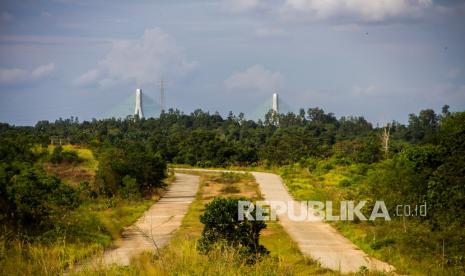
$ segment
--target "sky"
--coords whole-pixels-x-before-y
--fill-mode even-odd
[[[421,109],[432,108],[439,113],[444,104],[450,105],[450,111],[465,111],[465,1],[397,0],[211,0],[173,1],[27,0],[0,1],[0,121],[18,125],[33,125],[40,120],[77,117],[82,121],[101,117],[134,93],[136,88],[142,88],[145,95],[158,101],[160,79],[165,81],[166,105],[188,113],[198,108],[223,114],[229,112],[250,114],[278,92],[281,99],[296,110],[300,108],[319,107],[338,116],[363,116],[373,123],[383,123],[395,120],[406,123],[409,113],[418,113]]]

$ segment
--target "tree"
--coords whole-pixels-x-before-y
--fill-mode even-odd
[[[430,201],[433,218],[436,223],[440,223],[444,227],[448,226],[451,224],[457,224],[463,228],[465,224],[465,162],[465,112],[461,112],[450,115],[442,120],[439,133],[438,132],[439,146],[442,151],[440,157],[440,164],[434,172],[432,172],[428,182],[428,201]]]
[[[200,221],[205,225],[199,240],[198,248],[200,252],[205,253],[209,252],[217,242],[223,242],[232,247],[237,249],[253,261],[254,257],[270,253],[264,246],[259,244],[260,231],[266,228],[266,223],[262,221],[245,219],[241,221],[238,218],[238,204],[240,200],[248,200],[244,198],[237,199],[229,198],[215,197],[213,201],[206,205],[204,214],[200,216]],[[250,213],[254,217],[256,217],[256,209]]]
[[[134,178],[139,188],[140,194],[150,194],[154,188],[163,186],[162,180],[166,175],[166,163],[158,153],[155,153],[142,143],[133,141],[125,141],[119,143],[118,147],[108,146],[101,150],[99,157],[99,167],[97,172],[95,189],[101,194],[108,196],[112,196],[117,194],[121,187],[125,187],[123,184],[123,177],[128,176]]]
[[[7,218],[18,226],[26,228],[37,228],[48,223],[47,217],[56,216],[62,214],[65,210],[77,207],[79,203],[79,199],[77,191],[64,184],[56,177],[47,175],[41,170],[34,168],[27,168],[22,170],[19,174],[12,177],[8,182],[5,190],[11,214],[7,214]]]
[[[122,198],[129,199],[139,199],[141,195],[140,188],[138,184],[136,179],[128,175],[126,175],[122,180],[122,184],[120,188],[119,189],[119,194],[120,194]]]
[[[438,116],[435,114],[434,110],[430,109],[424,109],[426,110],[421,110],[418,116],[414,114],[409,114],[408,134],[407,138],[413,142],[417,142],[426,141],[430,140],[437,129],[439,120]]]
[[[450,116],[451,114],[449,110],[450,106],[448,105],[444,105],[442,108],[442,112],[441,116],[442,118],[446,118]]]

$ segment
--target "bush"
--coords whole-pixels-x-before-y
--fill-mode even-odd
[[[314,171],[316,174],[324,174],[328,172],[334,168],[335,167],[331,164],[330,160],[320,160],[317,165]]]
[[[380,248],[385,247],[395,243],[395,240],[391,238],[387,238],[385,239],[379,240],[372,243],[370,246],[372,249],[377,250],[382,249]]]
[[[55,163],[53,164],[61,163],[63,160],[63,154],[62,156],[63,148],[60,146],[58,146],[54,148],[50,157],[50,162]]]
[[[369,165],[362,163],[356,163],[351,165],[349,170],[351,174],[364,175],[366,175],[369,169],[370,169],[370,165]]]
[[[81,160],[78,155],[76,151],[72,150],[62,151],[62,158],[63,162],[67,163],[74,164],[81,162]]]
[[[240,189],[234,185],[230,184],[227,184],[226,187],[222,188],[221,191],[221,192],[228,193],[239,193],[240,191]]]
[[[228,172],[222,172],[220,176],[214,180],[217,180],[215,181],[225,184],[231,184],[239,182],[241,179],[242,175],[238,173]]]
[[[110,146],[100,151],[98,170],[96,175],[95,188],[100,194],[107,196],[113,196],[119,193],[121,189],[128,189],[123,182],[124,176],[129,176],[135,180],[138,186],[139,194],[143,195],[152,193],[154,188],[159,188],[164,186],[163,180],[166,176],[166,164],[159,154],[146,149],[144,144],[136,142],[125,142],[117,147]],[[134,189],[133,183],[131,183],[131,189]]]
[[[126,175],[122,180],[122,186],[119,188],[119,192],[122,198],[129,199],[139,199],[141,196],[140,189],[136,179],[128,175]]]
[[[211,161],[207,161],[209,160],[205,161],[197,161],[195,165],[198,167],[205,168],[211,167],[213,166]]]
[[[223,243],[239,250],[248,262],[253,262],[262,256],[269,253],[265,247],[259,244],[260,231],[266,228],[265,222],[261,221],[252,221],[245,218],[242,222],[238,220],[238,201],[248,199],[242,198],[237,199],[217,197],[213,201],[206,205],[205,213],[200,217],[200,221],[205,225],[198,243],[198,250],[202,253],[207,253],[218,243]],[[254,218],[256,214],[256,209],[251,213]]]
[[[81,161],[76,151],[72,150],[68,150],[64,151],[62,147],[63,146],[58,146],[53,149],[52,155],[51,153],[50,158],[50,162],[55,163],[53,164],[64,163],[68,163],[73,164],[78,163]]]
[[[19,175],[15,175],[7,184],[6,190],[8,205],[10,209],[8,215],[10,220],[19,227],[32,228],[36,228],[39,226],[43,226],[49,222],[48,218],[60,216],[67,209],[76,208],[79,204],[79,193],[63,183],[56,177],[46,175],[43,171],[33,168],[22,169]]]
[[[300,165],[303,167],[307,167],[309,173],[311,173],[317,168],[318,160],[318,159],[311,157],[310,158],[306,158],[301,160]]]
[[[341,187],[348,187],[352,185],[352,183],[349,179],[345,178],[341,180],[340,180],[338,185]]]

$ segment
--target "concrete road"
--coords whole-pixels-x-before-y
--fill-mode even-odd
[[[299,247],[302,253],[309,256],[313,259],[319,261],[322,266],[343,273],[356,272],[363,266],[367,267],[369,270],[373,270],[389,272],[394,270],[394,267],[369,256],[325,222],[316,220],[314,221],[294,221],[290,220],[287,214],[278,215],[279,221]],[[284,185],[282,179],[277,175],[269,173],[252,172],[266,201],[281,201],[290,202],[294,206],[295,214],[302,213],[299,209],[300,205],[293,199]]]
[[[369,256],[361,250],[354,244],[343,236],[328,224],[323,221],[317,219],[313,220],[296,221],[290,220],[287,214],[278,215],[279,221],[286,231],[298,245],[302,253],[317,261],[324,267],[344,273],[357,272],[363,266],[371,270],[383,271],[388,272],[394,271],[394,267],[386,263]],[[270,173],[255,172],[251,172],[255,178],[259,186],[265,201],[272,202],[277,201],[290,202],[295,210],[295,214],[300,214],[300,204],[294,200],[286,188],[282,180],[278,175]],[[214,170],[199,169],[199,171],[216,171]]]
[[[167,244],[173,233],[181,224],[183,218],[187,212],[190,204],[195,198],[199,185],[199,176],[176,173],[176,179],[169,187],[165,195],[148,210],[133,225],[129,227],[123,232],[122,239],[115,242],[115,249],[107,250],[99,260],[93,260],[93,263],[99,265],[108,265],[112,264],[125,265],[129,265],[131,258],[136,256],[143,252],[148,250],[155,251],[159,248]]]

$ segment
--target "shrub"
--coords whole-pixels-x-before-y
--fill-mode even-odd
[[[316,168],[318,163],[318,159],[313,157],[309,157],[307,158],[302,158],[299,163],[301,166],[302,167],[306,167],[311,174]]]
[[[56,146],[53,150],[51,155],[50,156],[50,162],[55,163],[53,164],[64,163],[68,163],[73,164],[78,163],[81,161],[76,151],[72,150],[68,150],[64,151],[62,147],[63,146]]]
[[[223,243],[231,247],[238,249],[248,262],[253,262],[262,256],[269,253],[265,247],[259,244],[260,231],[266,228],[265,222],[261,221],[253,221],[245,219],[241,221],[238,220],[238,201],[248,199],[242,198],[237,199],[217,197],[213,201],[206,205],[205,213],[200,217],[200,221],[205,225],[198,243],[198,250],[202,253],[207,253],[218,243]],[[256,209],[250,213],[254,218],[256,214]]]
[[[99,162],[95,184],[95,188],[101,195],[112,196],[119,193],[121,188],[126,189],[123,179],[126,175],[135,179],[141,195],[151,194],[155,188],[159,188],[164,186],[162,180],[166,175],[166,162],[161,158],[160,154],[152,152],[146,149],[144,144],[136,142],[125,142],[117,147],[110,146],[102,149],[99,155]]]
[[[92,188],[89,182],[87,181],[82,181],[79,183],[78,190],[80,194],[80,198],[84,200],[91,198],[93,198],[95,192],[92,191]]]
[[[63,183],[56,177],[46,175],[43,171],[33,168],[23,169],[20,174],[14,176],[7,185],[6,192],[10,210],[8,218],[20,227],[35,228],[42,226],[48,223],[48,218],[54,216],[59,216],[67,209],[76,208],[79,204],[79,193]]]
[[[122,180],[122,185],[119,189],[119,192],[122,198],[129,199],[137,199],[141,197],[140,188],[138,184],[136,179],[128,175],[126,175]]]
[[[53,164],[61,163],[63,160],[63,154],[62,156],[63,148],[60,146],[58,146],[54,148],[50,157],[50,162],[55,163]]]
[[[362,175],[366,175],[370,167],[371,166],[363,163],[355,163],[350,166],[350,173],[355,174]]]
[[[349,179],[345,178],[341,180],[340,180],[338,185],[341,187],[347,187],[352,185],[352,183]]]
[[[215,180],[221,183],[228,184],[236,183],[240,181],[241,177],[241,174],[237,173],[229,172],[222,172],[221,175]]]
[[[370,246],[372,249],[377,250],[382,249],[380,248],[385,247],[395,243],[395,240],[391,238],[387,238],[385,239],[379,240],[372,243]]]
[[[206,168],[211,167],[213,166],[211,161],[205,160],[207,161],[197,161],[195,165],[198,167]]]
[[[62,162],[74,164],[81,162],[81,160],[78,155],[76,151],[72,150],[62,151]]]
[[[320,161],[319,161],[314,172],[318,174],[324,174],[328,172],[334,168],[334,167],[329,160],[322,160]]]
[[[221,192],[228,193],[239,193],[240,191],[240,189],[234,185],[230,184],[228,184],[223,188],[222,187]]]

